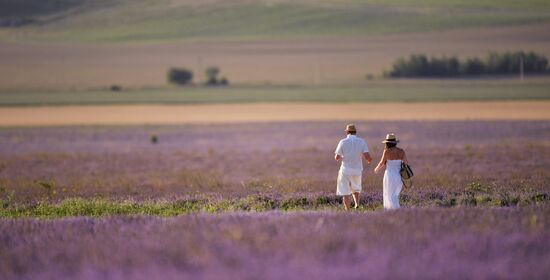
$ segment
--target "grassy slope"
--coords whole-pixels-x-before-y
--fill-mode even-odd
[[[410,101],[414,102],[437,101],[457,101],[466,100],[479,101],[502,100],[550,100],[550,91],[546,84],[536,85],[481,85],[455,84],[451,85],[439,84],[428,84],[426,85],[377,85],[362,87],[302,87],[288,88],[284,87],[262,88],[194,88],[146,90],[135,90],[119,92],[102,91],[62,92],[6,92],[0,93],[0,106],[69,105],[118,104],[187,104],[210,103],[285,102],[389,102]]]
[[[34,8],[28,2],[41,2],[26,0],[27,4],[24,8],[12,8],[15,16],[37,18],[38,23],[16,28],[0,28],[0,41],[29,40],[33,41],[54,40],[101,41],[105,42],[213,39],[228,39],[232,40],[253,39],[301,38],[306,37],[382,34],[444,30],[456,28],[499,25],[511,25],[550,20],[550,4],[546,1],[537,0],[519,1],[496,1],[492,0],[476,1],[452,0],[440,1],[423,0],[407,1],[354,0],[341,2],[304,0],[296,1],[216,1],[199,4],[189,0],[176,1],[122,0],[114,1],[92,0],[80,1],[80,5],[75,5],[73,1],[66,0],[60,2],[56,16],[52,16],[52,8],[38,5]],[[4,2],[13,2],[13,0],[0,0],[0,4]],[[9,13],[4,13],[3,17],[10,17]],[[48,11],[41,14],[36,11]]]

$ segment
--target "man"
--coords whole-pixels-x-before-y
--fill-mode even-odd
[[[367,144],[363,139],[356,136],[356,130],[355,125],[349,123],[346,128],[347,137],[340,141],[335,151],[335,161],[343,160],[339,171],[337,182],[337,195],[343,196],[343,203],[346,211],[350,211],[350,196],[352,196],[355,204],[354,207],[357,208],[359,204],[359,195],[362,189],[361,183],[363,167],[362,157],[364,157],[370,165],[372,158],[369,153]]]

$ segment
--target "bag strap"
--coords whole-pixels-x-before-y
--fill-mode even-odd
[[[405,188],[411,188],[413,184],[413,183],[412,179],[408,179],[407,181],[410,181],[410,185],[408,186],[406,185],[408,184],[406,184],[404,179],[401,179],[402,182]]]
[[[410,185],[408,187],[404,179],[402,177],[401,180],[402,182],[404,187],[407,188],[411,188],[413,184],[412,177],[411,177],[406,181],[410,181]],[[402,160],[401,159],[402,163],[402,167],[406,169],[407,169],[408,165],[409,164],[407,164]]]

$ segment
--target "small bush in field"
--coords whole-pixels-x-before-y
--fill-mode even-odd
[[[110,88],[111,91],[116,92],[121,91],[122,89],[122,87],[118,85],[111,85]]]
[[[219,82],[220,85],[225,86],[229,85],[229,81],[226,79],[228,78],[222,77]]]
[[[218,78],[219,72],[220,74],[220,70],[219,68],[215,66],[211,66],[206,69],[205,74],[207,78],[207,80],[205,84],[208,86],[226,86],[230,83],[229,82],[225,77]]]
[[[212,66],[210,67],[208,67],[205,72],[207,79],[206,85],[217,85],[218,83],[218,77],[217,77],[220,71],[218,67]]]
[[[43,188],[46,192],[47,196],[50,197],[56,194],[55,185],[55,183],[47,181],[36,181],[36,185],[37,184]]]
[[[478,182],[472,182],[466,186],[465,190],[466,192],[475,193],[491,193],[493,189],[492,187],[484,185]]]
[[[167,77],[168,75],[168,81],[171,83],[182,86],[185,85],[190,84],[192,80],[193,76],[193,72],[189,70],[184,68],[171,68],[168,72]]]

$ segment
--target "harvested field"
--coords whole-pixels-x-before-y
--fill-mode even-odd
[[[515,101],[513,102],[478,102],[406,103],[307,104],[301,103],[258,104],[177,105],[173,106],[140,105],[132,106],[73,106],[51,107],[8,107],[0,108],[0,126],[45,126],[68,125],[109,125],[140,124],[181,124],[204,123],[234,123],[284,121],[357,120],[363,121],[368,120],[550,120],[550,101]]]
[[[166,71],[173,66],[187,67],[196,73],[195,82],[204,81],[203,70],[210,65],[218,65],[222,75],[228,78],[231,83],[260,85],[271,84],[304,84],[308,85],[343,84],[363,84],[367,74],[380,75],[384,69],[389,69],[396,58],[414,53],[425,53],[431,55],[484,56],[490,51],[508,51],[519,50],[534,51],[550,57],[550,46],[549,23],[509,27],[498,27],[411,34],[383,35],[363,37],[358,36],[341,38],[286,40],[265,40],[226,42],[192,42],[141,44],[136,43],[118,44],[48,43],[0,43],[0,90],[42,89],[106,88],[113,84],[134,88],[166,85]]]

